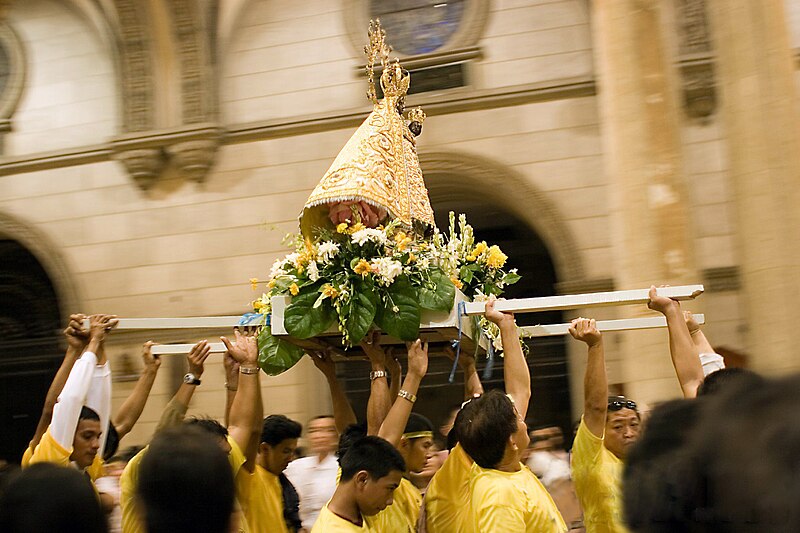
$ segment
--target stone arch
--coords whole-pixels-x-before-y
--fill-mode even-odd
[[[530,226],[540,237],[550,251],[557,273],[559,284],[583,282],[587,279],[578,247],[568,227],[552,202],[540,191],[514,169],[484,157],[458,152],[423,152],[419,156],[422,169],[427,178],[426,183],[432,196],[442,194],[479,195],[505,209]]]
[[[82,308],[83,299],[71,268],[57,245],[53,243],[49,237],[31,225],[14,216],[0,211],[0,239],[9,239],[17,242],[31,253],[43,267],[50,279],[58,297],[60,315],[66,317]]]

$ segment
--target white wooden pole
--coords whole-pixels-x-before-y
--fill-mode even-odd
[[[624,319],[597,321],[597,327],[601,332],[635,330],[661,328],[667,327],[666,317],[661,316],[644,318]],[[520,327],[526,337],[541,337],[567,335],[569,334],[570,323],[562,323],[560,324],[550,324]],[[694,318],[700,326],[705,323],[705,316],[702,314],[694,314]]]

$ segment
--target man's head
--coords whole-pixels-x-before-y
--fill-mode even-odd
[[[399,450],[405,461],[408,471],[413,472],[419,472],[423,470],[427,462],[432,455],[433,437],[433,425],[429,419],[421,415],[415,413],[411,413],[400,441],[399,446]]]
[[[90,466],[99,452],[102,432],[99,415],[93,410],[83,405],[80,415],[73,442],[73,450],[70,456],[70,460],[75,462],[79,468],[84,469]]]
[[[322,415],[316,417],[309,421],[306,427],[307,436],[312,452],[317,455],[333,453],[337,449],[339,436],[336,427],[335,421],[333,417],[329,415]]]
[[[383,439],[373,436],[366,436],[349,445],[346,452],[340,457],[340,462],[342,471],[340,485],[352,484],[353,496],[362,515],[371,516],[376,514],[392,504],[394,491],[400,483],[403,474],[406,470],[406,465],[400,453],[389,443]]]
[[[228,431],[226,427],[221,424],[218,420],[207,417],[192,417],[185,420],[184,424],[188,426],[192,426],[200,429],[214,437],[218,445],[227,454],[229,454],[231,450],[231,446],[227,439]]]
[[[606,448],[618,458],[624,459],[630,446],[635,442],[639,435],[641,419],[635,402],[622,396],[608,397],[608,404],[606,420],[604,444]]]
[[[752,371],[742,368],[732,367],[718,370],[707,375],[697,390],[697,397],[704,396],[720,393],[719,391],[726,389],[735,383],[741,383],[749,385],[751,387],[757,387],[764,384],[764,378]]]
[[[470,401],[470,415],[459,429],[459,440],[465,450],[480,467],[487,468],[497,468],[502,462],[517,463],[522,453],[528,446],[530,441],[525,423],[519,416],[510,398],[498,390],[492,390]]]
[[[258,457],[258,464],[273,474],[277,476],[286,468],[293,457],[294,451],[297,446],[297,442],[302,432],[302,425],[282,415],[270,415],[264,420],[260,442]]]
[[[184,424],[160,432],[154,437],[140,465],[137,493],[149,533],[188,531],[210,533],[223,533],[229,530],[234,501],[234,480],[227,456],[220,448],[219,439],[200,427]]]

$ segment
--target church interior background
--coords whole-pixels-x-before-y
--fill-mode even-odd
[[[306,0],[0,0],[0,458],[18,459],[34,429],[47,388],[64,352],[59,332],[70,312],[106,312],[125,317],[234,315],[245,312],[254,296],[247,279],[266,275],[273,260],[287,253],[281,238],[294,229],[306,197],[370,108],[365,95],[363,47],[369,18],[380,16],[396,53],[413,75],[408,106],[423,105],[429,117],[417,149],[439,227],[446,227],[447,211],[465,212],[480,237],[500,245],[524,278],[507,296],[538,296],[646,287],[655,284],[704,283],[707,294],[687,308],[707,314],[706,334],[729,361],[770,375],[799,370],[793,314],[800,290],[800,121],[800,2],[789,0]],[[535,423],[570,427],[580,412],[585,349],[558,338],[530,341]],[[614,389],[649,404],[679,395],[663,331],[608,334],[609,381]],[[303,422],[331,409],[325,381],[308,360],[283,375],[262,380],[266,413],[279,412]],[[110,341],[115,407],[128,395],[138,374],[142,341],[191,342],[223,332],[115,332]],[[125,441],[144,444],[184,372],[184,358],[167,357],[140,422]],[[461,384],[447,384],[449,360],[435,359],[420,395],[422,409],[438,422],[461,397]],[[224,405],[223,371],[218,357],[209,365],[190,411],[222,417]],[[364,406],[368,389],[366,363],[351,361],[337,368],[353,403]],[[649,315],[644,308],[527,315],[520,323],[561,322],[580,315],[604,319]],[[500,361],[488,383],[501,383]]]

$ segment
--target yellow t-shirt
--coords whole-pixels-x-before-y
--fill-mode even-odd
[[[628,529],[623,524],[621,498],[621,481],[623,462],[607,449],[603,443],[603,439],[592,434],[582,418],[571,450],[572,452],[572,469],[574,485],[584,513],[584,523],[587,533],[627,533]]]
[[[362,524],[360,527],[338,516],[329,510],[326,504],[321,510],[311,530],[311,533],[350,533],[378,531],[369,527],[366,520],[362,520]]]
[[[535,475],[521,463],[518,472],[505,472],[493,469],[484,469],[473,463],[470,472],[471,513],[474,530],[483,533],[529,532],[544,533],[563,533],[567,531],[566,525],[552,498]]]
[[[419,490],[406,478],[402,478],[400,484],[395,490],[393,496],[393,503],[373,517],[369,518],[370,527],[382,533],[412,533],[416,531],[416,524],[419,517],[422,496]]]
[[[138,479],[140,464],[149,447],[145,447],[129,461],[120,477],[120,504],[122,512],[122,533],[145,533],[146,529],[137,508],[135,495]],[[231,447],[231,451],[228,458],[235,479],[242,472],[247,472],[242,467],[246,460],[245,456],[234,440],[228,435],[227,440]],[[244,520],[239,520],[239,531],[243,533],[250,531]],[[241,499],[237,491],[237,500]]]
[[[425,496],[426,518],[426,526],[428,533],[445,533],[458,532],[469,533],[473,532],[471,517],[469,480],[470,470],[473,461],[458,443],[451,451],[441,467],[434,475],[429,485]]]
[[[255,471],[251,473],[244,469],[240,469],[235,479],[238,497],[246,521],[250,531],[257,532],[268,531],[272,533],[289,533],[283,514],[283,502],[282,491],[279,478],[260,466],[256,466]]]
[[[21,467],[24,468],[28,466],[34,450],[29,446],[25,451],[22,457],[21,462]]]
[[[70,466],[70,456],[73,450],[64,448],[52,437],[49,426],[39,443],[27,459],[23,456],[22,466],[25,467],[35,463],[46,462],[57,464],[61,466]],[[104,475],[103,462],[101,455],[98,453],[95,457],[92,464],[85,469],[93,482]]]

